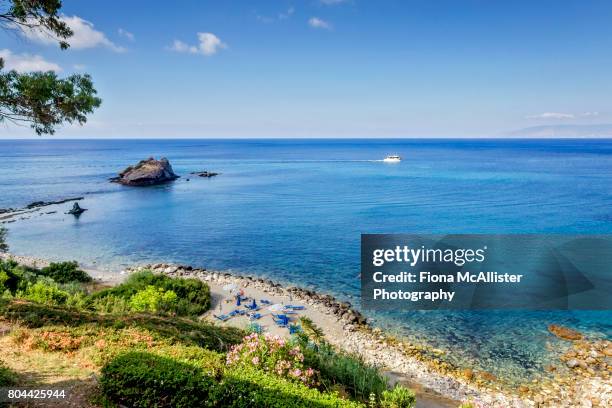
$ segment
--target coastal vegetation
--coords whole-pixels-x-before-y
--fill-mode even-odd
[[[9,357],[0,366],[0,382],[14,381],[19,386],[36,385],[43,375],[28,372],[53,368],[55,378],[74,383],[87,384],[87,403],[94,406],[173,407],[201,406],[254,407],[352,407],[410,408],[415,406],[414,392],[400,386],[391,388],[382,373],[356,356],[338,351],[326,342],[313,322],[306,322],[304,332],[289,338],[247,332],[236,328],[220,327],[199,318],[211,305],[210,290],[204,282],[196,279],[174,278],[146,271],[132,274],[123,284],[104,288],[94,282],[72,262],[58,263],[42,269],[27,268],[12,261],[0,261],[0,328],[9,335],[0,336],[0,350]],[[98,378],[92,385],[92,374]]]

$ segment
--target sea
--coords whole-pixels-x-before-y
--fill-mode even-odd
[[[365,233],[489,233],[612,234],[612,140],[399,139],[241,139],[62,140],[56,139],[10,140],[0,140],[0,208],[20,208],[34,201],[50,201],[83,195],[81,206],[88,209],[79,219],[64,213],[73,203],[47,207],[5,225],[10,252],[58,260],[76,260],[87,266],[116,271],[137,263],[174,262],[266,278],[290,285],[298,285],[334,295],[360,308],[360,234]],[[558,361],[558,355],[570,346],[547,332],[548,324],[561,324],[584,332],[593,338],[612,338],[612,311],[458,311],[364,312],[374,324],[416,343],[440,349],[451,363],[488,371],[514,385],[547,375],[545,367]],[[167,157],[181,178],[170,184],[144,188],[126,187],[107,181],[125,167],[147,157]],[[402,163],[390,164],[380,160],[391,153],[402,156]],[[189,173],[204,170],[221,173],[214,178],[201,178]]]

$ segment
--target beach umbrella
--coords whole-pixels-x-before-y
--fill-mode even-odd
[[[238,295],[236,297],[236,306],[240,306],[241,304],[241,297],[242,296]]]
[[[283,309],[283,305],[279,304],[274,304],[270,306],[269,305],[268,310],[273,311],[279,311]]]
[[[252,310],[253,309],[257,308],[256,300],[253,298],[251,306]]]
[[[223,286],[223,290],[226,291],[232,291],[237,289],[238,287],[235,283],[231,283]]]

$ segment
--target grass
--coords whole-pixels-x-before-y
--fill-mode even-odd
[[[0,316],[11,322],[16,323],[28,328],[40,328],[46,326],[63,326],[67,328],[92,327],[103,329],[111,328],[116,329],[133,328],[146,330],[159,338],[165,338],[172,342],[188,345],[194,345],[217,351],[226,351],[234,344],[239,343],[246,332],[232,327],[219,327],[209,323],[196,321],[186,318],[161,316],[144,313],[120,314],[104,314],[55,306],[50,306],[22,300],[0,300]]]

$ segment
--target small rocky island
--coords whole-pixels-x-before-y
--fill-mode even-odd
[[[181,177],[175,174],[168,160],[164,158],[157,160],[151,157],[125,169],[116,177],[111,178],[110,181],[129,186],[150,186],[169,182]]]

